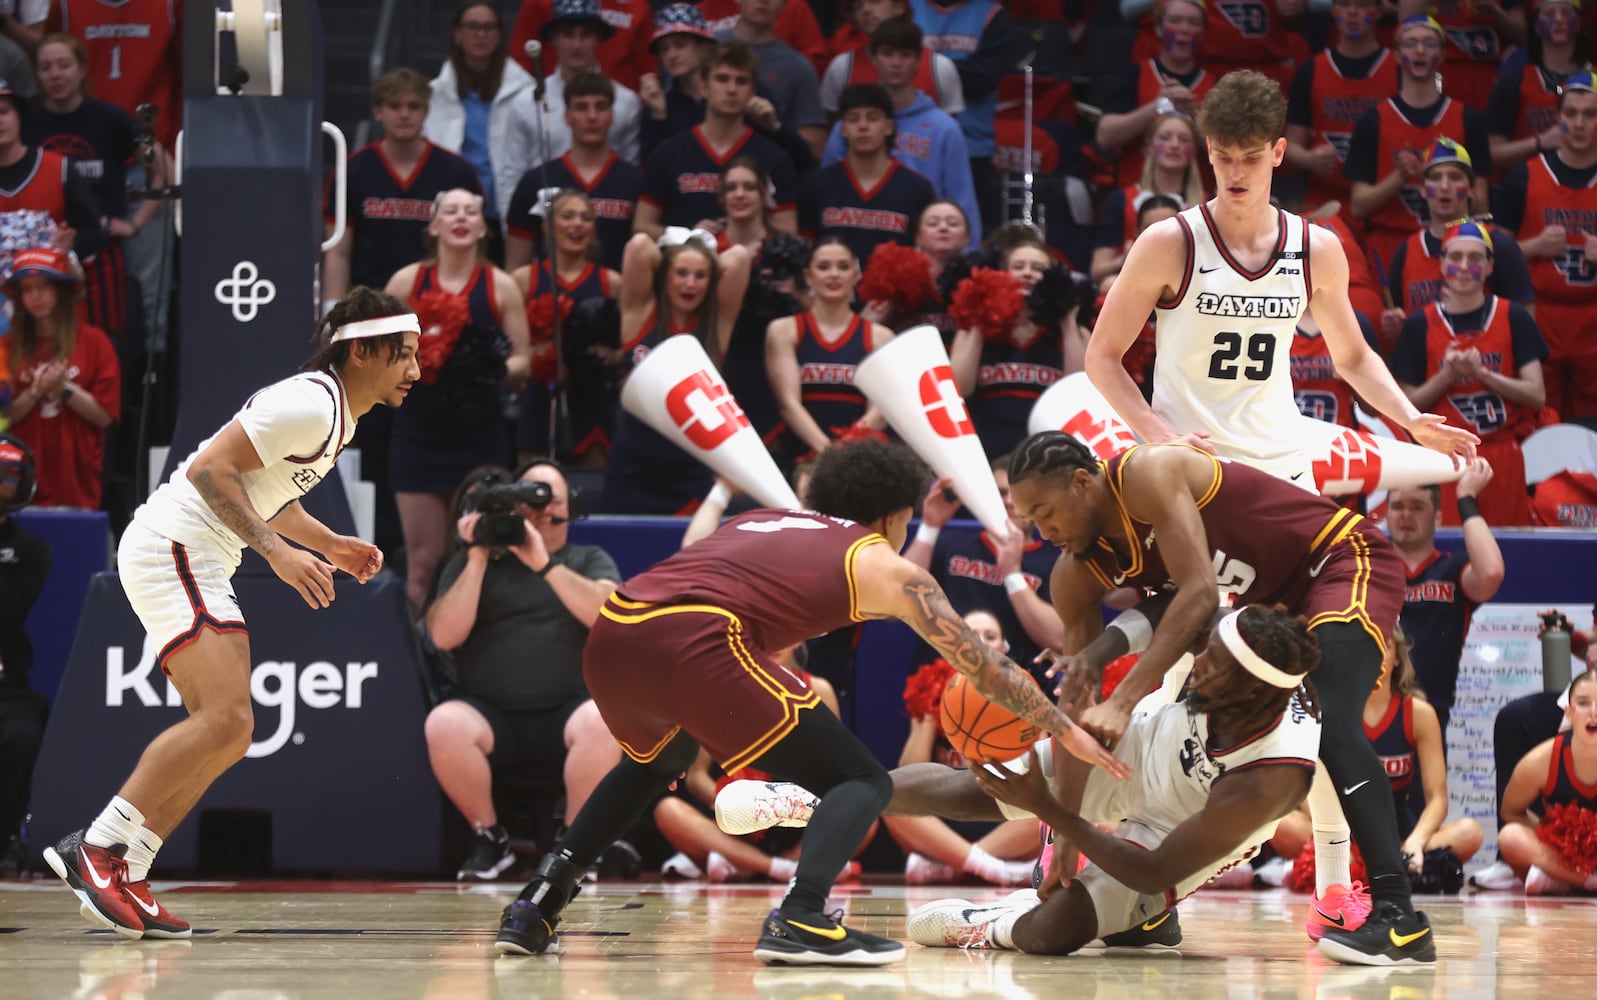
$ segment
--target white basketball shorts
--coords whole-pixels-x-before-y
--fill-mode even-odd
[[[133,521],[124,532],[118,550],[118,570],[126,597],[158,651],[157,662],[165,671],[167,658],[191,643],[206,629],[221,633],[247,633],[247,628],[231,583],[232,561],[219,549],[201,546],[184,546]]]

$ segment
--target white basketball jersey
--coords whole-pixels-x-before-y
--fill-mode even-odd
[[[353,436],[356,423],[349,409],[347,394],[337,376],[329,372],[300,373],[257,392],[234,417],[251,441],[263,467],[243,474],[244,489],[252,507],[262,519],[270,521],[288,505],[304,495],[334,469],[339,454]],[[196,448],[136,512],[133,520],[160,535],[188,546],[202,546],[217,550],[236,568],[246,543],[219,519],[186,475],[195,458],[221,433],[220,429]]]
[[[1227,250],[1205,204],[1182,211],[1177,218],[1188,240],[1189,253],[1183,282],[1172,299],[1157,304],[1153,408],[1178,434],[1206,430],[1217,453],[1288,479],[1308,466],[1292,431],[1300,421],[1291,379],[1290,352],[1298,321],[1308,305],[1310,290],[1308,226],[1302,216],[1278,211],[1279,235],[1276,248],[1260,272],[1246,272]]]

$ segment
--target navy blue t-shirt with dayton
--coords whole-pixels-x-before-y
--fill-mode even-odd
[[[764,165],[774,188],[775,211],[792,211],[796,205],[797,179],[792,162],[779,146],[747,126],[739,139],[722,154],[716,154],[705,137],[700,125],[660,142],[644,164],[642,190],[638,200],[659,208],[662,225],[694,227],[702,220],[720,218],[725,214],[718,197],[722,172],[730,161],[741,156],[752,157]]]
[[[1478,604],[1468,598],[1460,581],[1469,561],[1467,553],[1436,551],[1417,567],[1407,572],[1405,596],[1400,621],[1407,640],[1418,680],[1428,700],[1437,712],[1442,728],[1445,746],[1447,725],[1454,700],[1460,658],[1472,615]]]
[[[605,267],[620,270],[625,245],[632,233],[633,218],[641,187],[641,169],[612,152],[606,164],[591,181],[584,181],[579,171],[572,164],[569,153],[543,166],[535,166],[524,174],[514,189],[506,218],[507,235],[534,241],[534,258],[545,256],[537,246],[542,237],[539,218],[533,214],[539,190],[544,186],[581,191],[587,195],[594,214],[596,235],[601,248],[600,261]]]

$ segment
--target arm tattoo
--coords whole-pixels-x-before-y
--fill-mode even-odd
[[[1007,658],[984,644],[954,611],[941,588],[923,571],[904,585],[904,590],[914,601],[914,612],[908,623],[959,672],[967,676],[978,692],[990,701],[1005,708],[1050,733],[1063,733],[1073,728],[1072,723],[1047,697],[1031,676]]]
[[[276,532],[269,528],[249,506],[241,475],[235,472],[225,477],[226,482],[233,490],[224,489],[209,469],[201,469],[195,476],[193,482],[202,498],[223,523],[251,548],[263,556],[269,556],[277,546],[278,538]]]

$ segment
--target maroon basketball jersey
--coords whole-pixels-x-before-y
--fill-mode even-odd
[[[1213,458],[1213,481],[1197,502],[1221,593],[1234,595],[1235,605],[1284,603],[1293,613],[1306,613],[1308,593],[1327,564],[1343,557],[1336,544],[1355,530],[1363,518],[1328,499],[1241,463],[1218,461]],[[1160,590],[1172,582],[1159,550],[1153,527],[1132,517],[1124,510],[1124,472],[1127,462],[1150,446],[1133,447],[1105,463],[1104,474],[1120,509],[1120,517],[1133,539],[1130,552],[1124,559],[1103,539],[1090,555],[1089,567],[1105,587],[1136,586]]]
[[[764,509],[744,514],[725,523],[720,529],[621,585],[616,597],[636,602],[682,605],[705,604],[735,613],[754,647],[771,651],[865,620],[858,611],[855,561],[860,551],[873,544],[886,544],[885,537],[853,522],[816,513]]]

